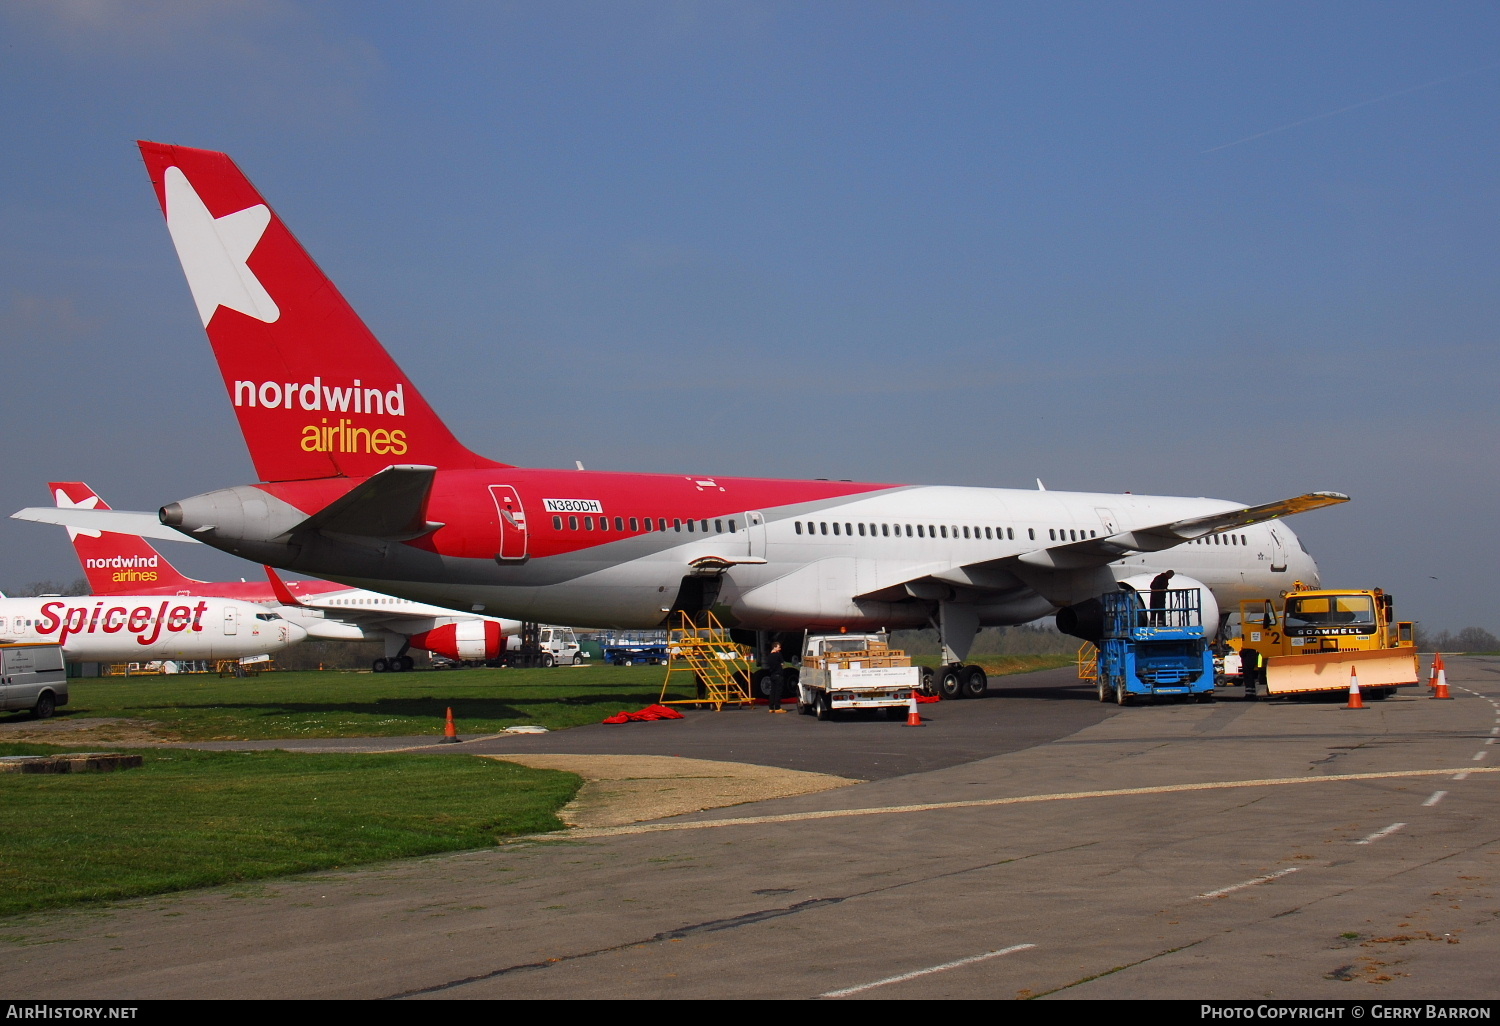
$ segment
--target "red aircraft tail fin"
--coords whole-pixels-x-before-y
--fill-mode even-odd
[[[257,472],[266,482],[331,477],[366,478],[393,464],[427,464],[446,469],[504,466],[472,453],[455,438],[339,292],[227,154],[142,141],[139,146]]]
[[[201,583],[182,574],[148,541],[138,536],[86,530],[69,527],[68,531],[92,592],[97,595],[140,593],[144,590],[156,591],[169,587],[192,588]],[[97,509],[111,508],[84,482],[50,482],[49,487],[58,508],[79,507]]]

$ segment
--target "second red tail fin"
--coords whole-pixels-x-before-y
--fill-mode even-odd
[[[250,454],[263,481],[279,481],[340,476],[364,478],[394,464],[423,464],[445,469],[504,466],[474,454],[457,441],[344,298],[226,154],[142,141],[139,145],[199,313],[209,337]]]
[[[183,575],[149,542],[138,536],[78,529],[69,527],[68,531],[92,592],[97,595],[138,593],[169,588],[189,589],[202,583]],[[111,508],[83,482],[50,482],[49,487],[57,507]]]

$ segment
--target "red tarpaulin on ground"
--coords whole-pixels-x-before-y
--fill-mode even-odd
[[[623,711],[601,721],[607,724],[616,724],[634,721],[648,721],[678,719],[684,718],[682,714],[668,707],[659,704],[650,706],[635,712],[627,712]]]

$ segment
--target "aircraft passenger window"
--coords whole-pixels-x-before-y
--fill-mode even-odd
[[[563,525],[561,516],[555,515],[553,518],[553,525],[555,530],[561,530]]]
[[[884,538],[889,536],[889,524],[881,524],[881,533]]]
[[[826,522],[820,522],[819,526],[820,528],[820,534],[824,535],[828,535],[828,526]]]
[[[1049,540],[1056,540],[1055,535],[1055,529],[1049,529]]]
[[[690,519],[686,521],[687,530],[691,534],[694,530],[694,521]]]
[[[625,531],[623,519],[619,517],[614,517],[614,526],[616,531]],[[631,530],[634,530],[633,526]]]
[[[715,533],[722,533],[723,531],[722,520],[716,519],[714,522],[714,527]]]
[[[845,528],[845,534],[851,536],[853,535],[852,525],[846,522],[844,526]]]
[[[735,533],[737,528],[736,527],[736,521],[732,518],[728,520],[729,532],[731,533]]]
[[[578,519],[575,515],[568,518],[569,524],[569,529],[574,531],[578,530]]]
[[[1245,535],[1240,535],[1240,541],[1242,545],[1248,545],[1247,540]]]
[[[833,522],[833,534],[836,536],[840,535],[840,526],[837,522]]]
[[[636,533],[639,529],[638,519],[632,516],[629,520],[629,530]]]
[[[583,525],[585,530],[590,531],[594,530],[593,519],[590,515],[583,518]]]
[[[917,538],[925,537],[924,532],[924,526],[919,524],[916,528],[917,532]]]
[[[657,518],[657,531],[663,532],[667,530],[667,523],[665,518]]]
[[[866,525],[862,522],[858,528],[858,533],[861,537],[865,536],[866,532]]]
[[[672,522],[673,530],[680,533],[682,529],[682,524],[680,519],[674,518]]]
[[[801,522],[795,522],[794,525],[796,535],[803,535],[803,528]]]
[[[704,519],[700,521],[701,532],[708,533],[709,529],[709,523],[707,519]]]

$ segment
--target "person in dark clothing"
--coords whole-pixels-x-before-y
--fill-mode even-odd
[[[1176,570],[1168,569],[1154,577],[1150,583],[1150,607],[1152,611],[1150,621],[1153,626],[1164,626],[1166,622],[1166,594]]]
[[[780,643],[774,643],[762,664],[766,672],[764,680],[770,704],[770,712],[774,714],[786,712],[781,707],[782,696],[784,685],[783,666],[784,662]]]

